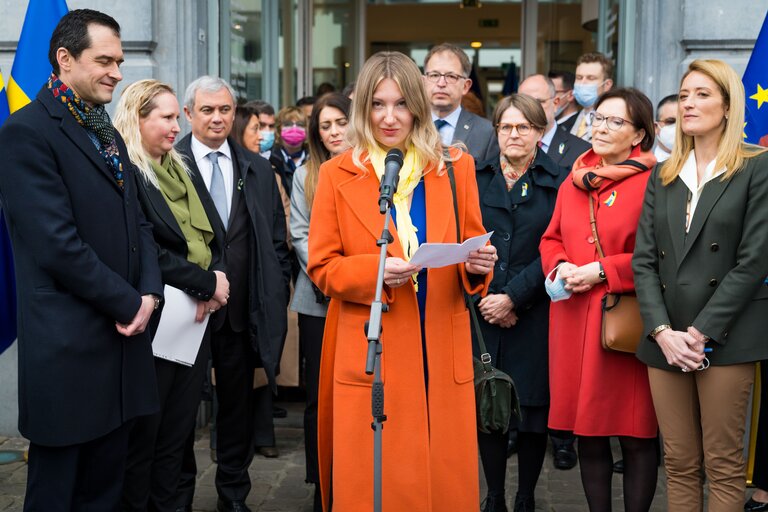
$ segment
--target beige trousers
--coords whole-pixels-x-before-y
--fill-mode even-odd
[[[686,373],[649,368],[649,379],[655,409],[663,441],[668,488],[668,511],[673,512],[698,512],[703,510],[703,483],[702,464],[709,485],[708,512],[742,512],[745,498],[745,462],[743,456],[743,443],[748,402],[754,378],[754,363],[725,366],[712,366],[706,370]]]

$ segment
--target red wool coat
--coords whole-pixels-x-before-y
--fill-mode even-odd
[[[385,389],[385,413],[388,417],[383,430],[383,511],[476,512],[479,502],[477,438],[469,314],[462,299],[462,285],[469,293],[485,293],[492,276],[469,278],[462,264],[429,270],[425,318],[425,331],[429,386],[425,389],[420,317],[416,294],[412,285],[383,289],[391,310],[383,315],[382,375]],[[323,343],[319,394],[318,429],[320,476],[325,507],[328,511],[329,483],[333,485],[333,508],[334,512],[370,511],[373,503],[373,432],[371,428],[371,377],[364,374],[367,346],[364,327],[374,295],[379,252],[376,242],[384,224],[378,209],[378,180],[370,165],[366,174],[354,165],[350,151],[323,164],[310,222],[308,276],[331,298]],[[428,242],[456,242],[456,232],[449,177],[432,169],[424,177],[426,198],[427,238]],[[465,154],[454,163],[461,230],[464,239],[484,233],[472,158]],[[396,230],[392,229],[395,242],[388,247],[389,256],[404,257]]]
[[[631,264],[636,232],[646,186],[650,171],[635,174],[619,181],[605,180],[593,195],[598,233],[605,258],[599,260],[590,225],[588,192],[575,186],[570,175],[560,187],[553,217],[540,243],[543,270],[546,275],[563,260],[579,266],[600,260],[607,277],[606,282],[595,285],[590,291],[573,295],[567,300],[552,303],[550,310],[549,360],[550,364],[550,396],[549,428],[574,431],[576,435],[599,436],[621,435],[644,438],[656,437],[657,425],[648,382],[647,367],[632,355],[606,351],[600,341],[602,320],[601,299],[607,293],[634,292],[634,282]],[[638,150],[629,157],[651,166],[655,160],[651,155],[641,154]],[[573,164],[577,170],[582,162],[597,159],[591,150]]]

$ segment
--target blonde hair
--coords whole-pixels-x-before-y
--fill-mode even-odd
[[[743,143],[743,133],[745,102],[745,94],[742,81],[733,69],[723,61],[714,59],[697,59],[690,64],[680,83],[680,88],[685,79],[693,72],[701,73],[715,82],[722,96],[727,113],[726,124],[719,142],[715,162],[715,169],[725,168],[726,172],[721,176],[723,181],[729,179],[743,168],[745,160],[765,151],[757,147]],[[663,185],[669,185],[677,178],[694,147],[694,137],[683,133],[680,115],[681,108],[678,108],[676,128],[676,138],[670,158],[663,164],[659,174]]]
[[[433,164],[439,167],[442,161],[442,146],[440,137],[432,121],[430,103],[418,67],[410,58],[400,52],[378,52],[368,59],[362,68],[355,86],[350,123],[346,135],[353,149],[352,157],[354,164],[365,171],[366,167],[361,159],[363,151],[380,145],[374,137],[371,125],[371,114],[374,92],[381,81],[388,78],[396,83],[406,101],[406,107],[414,117],[412,130],[405,140],[406,146],[412,145],[421,161]]]
[[[171,86],[153,79],[144,79],[136,82],[128,86],[123,92],[117,105],[114,120],[114,126],[119,131],[125,142],[130,160],[139,170],[143,178],[159,190],[159,183],[151,163],[152,159],[146,151],[142,143],[140,129],[140,120],[147,117],[156,107],[155,100],[161,94],[169,93],[175,96],[175,93]],[[167,154],[173,165],[182,168],[189,174],[190,172],[183,158],[173,147]]]

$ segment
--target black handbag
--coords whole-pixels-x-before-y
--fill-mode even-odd
[[[491,357],[486,348],[474,305],[468,294],[463,290],[465,303],[470,313],[481,354],[480,359],[473,357],[477,423],[479,432],[488,433],[495,431],[507,432],[512,414],[521,419],[519,400],[513,380],[510,376],[491,365]],[[461,243],[455,179],[453,165],[446,153],[445,159],[452,192],[457,234],[457,243]]]

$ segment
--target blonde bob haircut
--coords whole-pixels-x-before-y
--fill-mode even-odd
[[[350,123],[346,135],[353,149],[352,157],[354,164],[365,171],[366,167],[361,159],[363,152],[380,145],[374,137],[371,122],[371,115],[374,93],[380,82],[385,79],[391,79],[397,84],[406,103],[406,107],[414,117],[412,130],[405,140],[406,147],[413,147],[421,161],[427,163],[426,168],[433,164],[440,168],[442,161],[442,147],[441,140],[432,120],[430,103],[422,81],[420,70],[410,58],[400,52],[379,52],[370,57],[361,69],[355,88]]]
[[[718,146],[715,162],[715,169],[727,169],[721,178],[723,182],[729,179],[743,168],[746,160],[766,150],[743,143],[743,133],[745,102],[745,91],[741,80],[734,70],[723,61],[714,59],[698,59],[691,62],[680,83],[680,87],[687,76],[694,72],[701,73],[715,82],[723,99],[726,114],[725,125]],[[659,174],[664,186],[671,184],[678,176],[690,153],[694,148],[694,138],[682,132],[681,114],[682,106],[677,111],[676,134],[675,143],[670,157],[663,165]]]
[[[143,178],[159,190],[159,182],[151,163],[152,159],[146,151],[142,143],[140,129],[140,120],[146,118],[156,107],[155,99],[160,95],[168,93],[175,96],[175,92],[171,86],[153,79],[144,79],[136,82],[128,86],[123,92],[117,105],[114,120],[115,127],[124,139],[130,160],[139,170]],[[172,165],[179,167],[189,174],[190,172],[183,158],[173,147],[166,155],[171,159]]]

